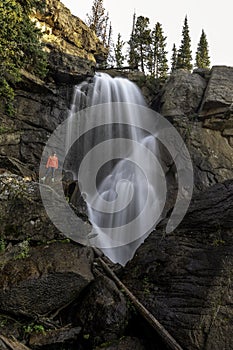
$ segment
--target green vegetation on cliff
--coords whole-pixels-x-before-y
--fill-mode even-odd
[[[39,9],[41,10],[45,4],[45,1],[33,0],[6,0],[0,3],[0,68],[0,97],[4,99],[9,108],[14,98],[14,83],[20,80],[20,69],[25,69],[43,78],[46,74],[46,68],[47,64],[46,59],[46,55],[43,51],[43,47],[40,40],[41,36],[41,32],[31,20],[29,15],[34,11]]]

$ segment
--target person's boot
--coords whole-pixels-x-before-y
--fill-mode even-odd
[[[54,182],[54,178],[52,178],[52,182]]]

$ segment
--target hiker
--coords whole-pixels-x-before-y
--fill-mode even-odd
[[[41,178],[42,181],[45,181],[46,178],[51,171],[52,175],[52,182],[54,182],[54,180],[55,170],[58,169],[58,160],[57,156],[55,152],[53,152],[52,155],[49,156],[47,162],[46,167],[47,169],[45,174],[44,177]]]

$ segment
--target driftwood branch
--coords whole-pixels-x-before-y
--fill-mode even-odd
[[[130,291],[119,279],[116,275],[104,261],[100,256],[99,250],[95,249],[94,250],[98,257],[98,260],[103,268],[108,274],[115,282],[120,289],[124,290],[125,293],[131,301],[140,314],[142,315],[161,337],[170,349],[175,350],[182,350],[182,348],[170,334],[161,324],[141,303]]]
[[[11,339],[6,337],[2,335],[0,335],[0,341],[1,339],[3,343],[9,348],[13,350],[29,350],[31,349],[27,347],[23,344],[19,342],[13,337]]]

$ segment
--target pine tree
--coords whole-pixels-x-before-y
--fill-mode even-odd
[[[33,10],[40,10],[45,5],[45,1],[33,0],[29,0],[25,1],[21,0],[6,0],[0,3],[0,97],[11,107],[11,102],[14,98],[14,83],[21,79],[20,69],[25,69],[41,77],[41,78],[45,77],[47,70],[47,58],[42,46],[41,39],[42,33],[36,27],[29,17]]]
[[[108,15],[106,17],[105,13],[105,9],[103,5],[103,0],[94,0],[92,7],[91,14],[87,14],[87,23],[92,30],[96,33],[97,37],[98,37],[104,41],[103,36],[104,38],[104,33],[108,33],[106,31],[107,26],[106,23]]]
[[[122,52],[123,47],[125,43],[124,42],[121,38],[121,34],[119,33],[118,32],[118,37],[117,42],[114,48],[115,56],[116,66],[117,68],[121,68],[123,65],[125,57],[124,56]]]
[[[114,66],[115,59],[114,54],[114,47],[112,37],[113,34],[112,29],[112,25],[110,21],[109,31],[108,32],[108,37],[107,44],[108,54],[106,62],[107,63],[106,65],[111,67]]]
[[[133,18],[133,22],[131,34],[129,42],[128,41],[129,46],[128,63],[130,67],[134,69],[138,69],[139,62],[139,58],[137,52],[136,53],[135,42],[135,30],[136,18],[136,14],[134,11]]]
[[[108,25],[109,19],[109,15],[108,11],[106,17],[105,15],[105,20],[103,26],[103,30],[100,38],[101,38],[102,41],[104,46],[106,47],[107,46],[108,36]]]
[[[177,68],[182,68],[186,69],[190,71],[192,70],[192,62],[191,41],[189,33],[189,29],[187,17],[186,15],[184,22],[182,33],[182,36],[181,45],[178,51],[177,60]]]
[[[140,15],[137,19],[135,27],[134,36],[133,36],[135,47],[136,52],[136,56],[140,65],[141,69],[143,73],[145,72],[145,68],[147,64],[149,54],[150,50],[151,38],[150,34],[151,30],[149,28],[149,18],[141,16]]]
[[[210,61],[208,49],[208,44],[205,32],[202,29],[202,32],[199,43],[198,44],[196,55],[195,66],[198,68],[210,68]]]
[[[177,67],[177,51],[176,46],[177,45],[173,44],[172,52],[171,63],[171,72],[173,72]]]
[[[159,22],[157,22],[154,29],[151,34],[151,38],[152,42],[151,49],[149,56],[148,63],[148,67],[151,74],[157,78],[165,78],[167,77],[168,65],[168,61],[166,55],[167,55],[167,51],[165,51],[166,43],[166,37],[164,37],[162,26]]]

